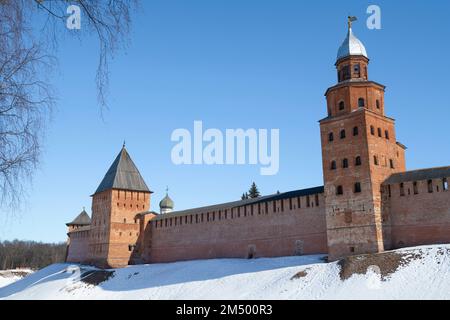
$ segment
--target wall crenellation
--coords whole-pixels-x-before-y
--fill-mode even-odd
[[[101,267],[121,267],[129,264],[163,262],[195,259],[274,257],[308,254],[327,254],[330,261],[355,254],[375,253],[407,246],[444,243],[450,243],[450,193],[449,189],[450,167],[445,167],[406,171],[405,146],[396,139],[395,120],[385,115],[385,86],[368,79],[369,60],[364,46],[349,29],[347,36],[339,50],[336,65],[338,83],[325,91],[327,117],[319,121],[322,153],[323,186],[275,194],[257,198],[174,212],[174,202],[167,194],[160,203],[160,214],[150,211],[151,193],[124,146],[92,197],[92,220],[85,211],[68,224],[68,244],[67,261],[94,264]]]

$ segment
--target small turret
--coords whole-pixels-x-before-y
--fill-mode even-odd
[[[166,188],[166,196],[161,200],[159,204],[160,208],[160,213],[163,214],[172,212],[174,208],[174,203],[172,199],[168,196],[168,188]]]
[[[65,225],[69,228],[69,232],[70,231],[80,228],[79,227],[89,226],[91,223],[91,219],[85,210],[84,206],[83,209],[81,213],[71,222],[70,222]]]

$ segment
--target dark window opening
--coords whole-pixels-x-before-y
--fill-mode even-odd
[[[330,142],[333,141],[334,141],[334,134],[331,132],[330,134],[329,132],[328,139]]]
[[[307,205],[307,207],[310,207],[311,203],[310,204],[310,199],[309,194],[306,199]]]
[[[353,136],[357,136],[359,134],[359,130],[358,127],[354,127],[353,130]]]
[[[344,160],[343,158],[342,167],[344,168],[348,168],[348,160],[346,157]]]
[[[375,130],[374,126],[370,126],[370,131],[371,135],[375,135]]]
[[[404,183],[400,183],[400,196],[405,196],[405,194]]]
[[[389,131],[387,130],[385,130],[385,138],[389,140]]]
[[[345,105],[344,101],[340,101],[339,104],[339,110],[344,110],[345,109]]]
[[[360,76],[360,66],[359,64],[355,64],[353,67],[353,71],[354,71],[356,77],[359,78]]]
[[[379,164],[378,159],[378,157],[376,156],[374,156],[374,164],[377,165]]]
[[[413,184],[413,192],[415,195],[418,194],[418,185],[416,181],[414,181]]]
[[[346,137],[346,133],[345,130],[341,130],[340,133],[340,139],[344,139]]]
[[[350,74],[350,66],[346,65],[347,66],[343,66],[342,71],[342,80],[346,80],[350,79],[351,75]]]
[[[289,210],[292,210],[292,198],[289,198]]]
[[[356,193],[360,193],[361,191],[361,185],[358,181],[356,184],[355,182],[354,188],[354,192]]]
[[[388,160],[390,161],[390,168],[393,169],[395,168],[393,159]]]
[[[378,136],[381,137],[382,137],[382,132],[381,128],[378,128],[377,132],[378,130]]]
[[[365,102],[364,98],[359,98],[358,101],[358,107],[363,108],[361,107],[365,107]]]
[[[336,195],[343,195],[343,188],[340,184],[340,186],[337,186],[336,191]]]
[[[315,205],[318,206],[319,206],[319,196],[317,193],[315,196]]]
[[[355,159],[355,166],[360,166],[361,164],[361,157],[359,156],[358,155]]]
[[[433,192],[433,185],[432,180],[428,180],[427,182],[428,186],[428,192],[431,193]]]
[[[376,108],[379,109],[380,109],[380,101],[378,100],[376,100]]]
[[[335,170],[336,168],[336,161],[332,161],[331,164],[330,168],[332,169],[330,170]]]
[[[355,251],[355,247],[351,247],[349,248],[351,253],[354,253]]]
[[[388,185],[388,193],[389,199],[391,196],[391,187],[392,186]]]

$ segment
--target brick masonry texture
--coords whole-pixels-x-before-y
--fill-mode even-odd
[[[110,189],[96,193],[92,198],[92,220],[90,226],[69,226],[67,261],[94,264],[101,267],[122,267],[130,264],[164,262],[194,259],[225,258],[253,258],[326,253],[330,262],[352,254],[374,253],[407,246],[450,243],[450,193],[447,182],[450,178],[450,167],[436,168],[406,172],[405,147],[396,140],[395,120],[385,115],[384,86],[368,79],[368,59],[364,56],[347,56],[336,62],[338,83],[326,90],[327,117],[320,121],[324,187],[314,194],[295,196],[290,193],[266,197],[255,203],[242,202],[178,212],[161,214],[149,211],[151,191]],[[145,185],[136,168],[133,178]],[[134,169],[131,158],[126,161]],[[122,154],[129,156],[123,148]],[[123,181],[129,181],[122,175]]]

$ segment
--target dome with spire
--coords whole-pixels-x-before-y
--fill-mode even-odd
[[[346,37],[339,49],[337,55],[337,61],[346,57],[351,56],[363,56],[367,58],[368,58],[367,52],[365,47],[361,41],[355,36],[352,30],[351,26],[350,26]]]
[[[166,194],[164,198],[160,201],[159,205],[160,209],[160,213],[163,214],[172,212],[174,207],[174,203],[172,199],[168,196],[168,186],[166,189]]]
[[[174,207],[174,203],[172,199],[166,193],[166,196],[161,200],[159,204],[161,210],[162,209],[173,209]]]

